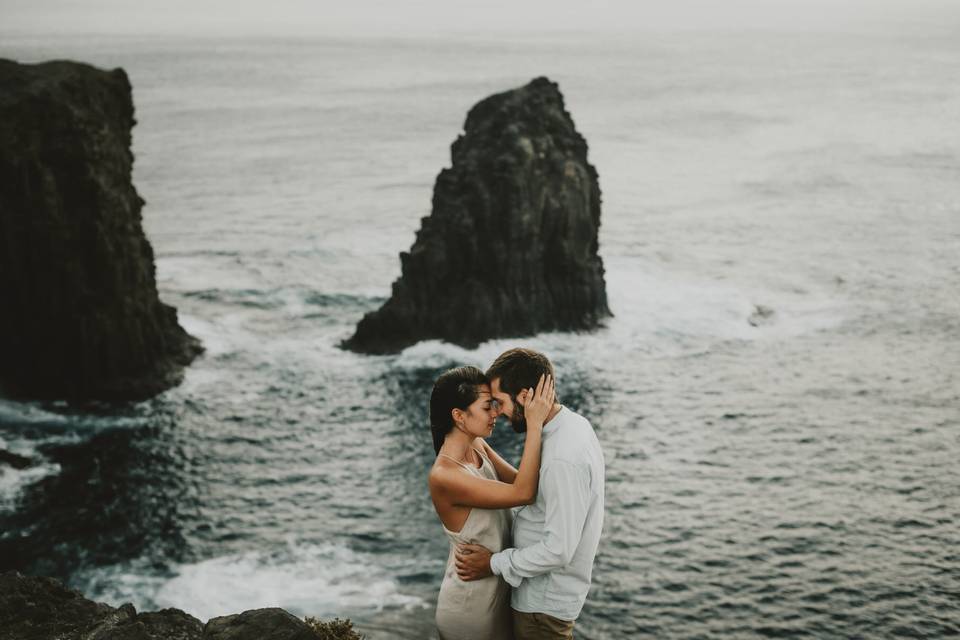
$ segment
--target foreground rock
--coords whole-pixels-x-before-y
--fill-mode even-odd
[[[143,202],[132,185],[131,128],[135,125],[130,84],[122,69],[107,72],[69,61],[27,65],[0,59],[0,308],[0,387],[8,394],[31,397],[85,399],[142,399],[179,383],[183,368],[203,349],[178,324],[176,310],[158,300],[152,249],[143,232],[141,214]]]
[[[79,592],[67,589],[58,581],[48,578],[24,576],[16,572],[0,574],[0,638],[7,640],[133,640],[317,640],[324,637],[333,640],[353,640],[359,637],[349,629],[349,623],[338,625],[341,633],[320,635],[305,623],[282,609],[274,608],[251,610],[235,615],[213,618],[206,624],[178,609],[166,609],[156,612],[138,613],[130,603],[117,608],[87,600]]]
[[[556,84],[539,77],[521,88],[490,96],[471,108],[462,134],[452,146],[452,167],[441,171],[435,183],[432,214],[424,219],[410,252],[401,253],[402,276],[393,285],[391,298],[378,310],[366,315],[343,346],[362,353],[390,353],[425,339],[440,339],[470,348],[490,338],[530,335],[542,331],[592,330],[609,315],[602,262],[598,254],[600,195],[596,169],[587,162],[587,143],[576,130]]]
[[[317,640],[317,635],[302,621],[280,608],[268,608],[248,611],[238,614],[210,619],[205,627],[203,638],[213,640]]]

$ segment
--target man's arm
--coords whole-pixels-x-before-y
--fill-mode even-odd
[[[522,579],[538,576],[563,567],[569,564],[579,544],[592,498],[590,473],[586,466],[559,460],[555,460],[543,471],[539,488],[543,493],[546,509],[543,536],[540,541],[530,546],[519,549],[506,549],[499,553],[493,554],[489,561],[491,571],[496,575],[500,575],[513,587],[519,586]]]

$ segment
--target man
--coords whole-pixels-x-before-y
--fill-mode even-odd
[[[519,508],[514,514],[513,541],[515,546],[494,554],[481,545],[461,545],[456,551],[456,567],[461,580],[473,580],[497,574],[513,587],[511,602],[516,640],[548,638],[572,638],[574,623],[582,609],[590,585],[593,562],[599,544],[604,508],[604,460],[597,437],[587,419],[556,402],[549,414],[542,431],[541,466],[537,497],[534,504]],[[536,385],[541,375],[554,375],[553,366],[543,354],[527,349],[512,349],[499,356],[487,371],[493,397],[500,404],[500,413],[506,417],[517,432],[525,432],[526,426],[517,394]]]

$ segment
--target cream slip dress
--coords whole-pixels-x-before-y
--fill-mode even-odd
[[[510,607],[510,587],[498,576],[491,576],[478,580],[464,582],[457,576],[455,564],[455,549],[458,544],[466,543],[483,545],[494,554],[509,546],[512,518],[510,509],[484,509],[473,507],[459,533],[443,528],[449,539],[450,547],[446,569],[437,602],[436,622],[440,640],[513,640],[512,613]],[[470,473],[487,479],[499,480],[491,461],[480,451],[475,449],[482,463],[479,468],[463,463],[443,454],[439,454],[456,462]]]

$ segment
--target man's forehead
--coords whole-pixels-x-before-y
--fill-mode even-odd
[[[500,378],[496,378],[491,381],[490,387],[491,386],[492,394],[497,395],[505,395],[503,391],[500,388]]]

